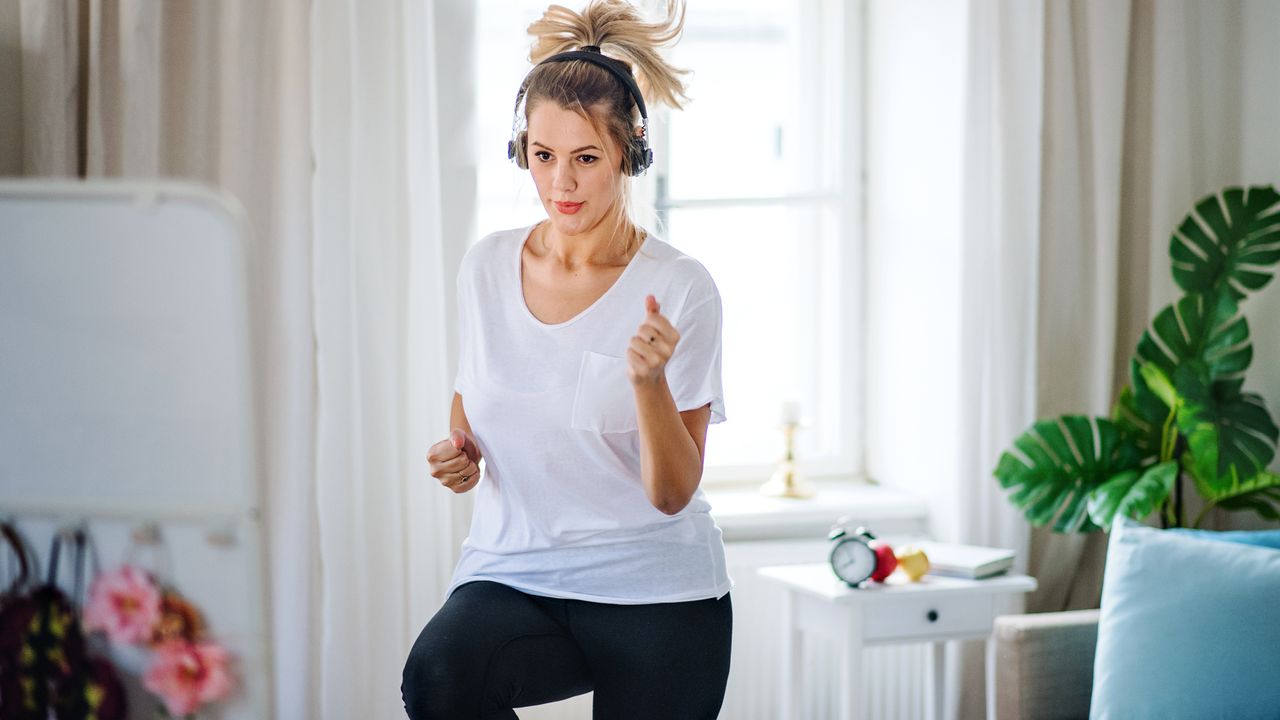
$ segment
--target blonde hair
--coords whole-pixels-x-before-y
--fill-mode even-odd
[[[599,46],[601,53],[630,67],[648,109],[660,102],[680,110],[688,100],[682,75],[690,71],[674,67],[659,54],[659,48],[678,39],[684,27],[684,0],[666,0],[666,17],[660,22],[645,22],[636,8],[624,0],[591,0],[580,13],[559,5],[550,5],[541,18],[528,27],[527,32],[536,38],[528,59],[537,66],[529,73],[525,95],[524,119],[526,128],[530,111],[540,102],[551,101],[564,109],[575,111],[586,120],[601,138],[608,137],[616,148],[623,149],[620,166],[623,177],[613,235],[621,241],[626,257],[642,242],[641,230],[632,217],[631,187],[624,178],[632,172],[626,150],[642,118],[628,90],[606,69],[584,60],[537,64],[556,54],[589,46]],[[602,143],[611,167],[615,161],[607,143]]]

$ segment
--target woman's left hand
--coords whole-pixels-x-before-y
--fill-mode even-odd
[[[680,338],[679,332],[659,311],[659,304],[653,295],[647,295],[645,300],[647,313],[644,321],[630,341],[627,357],[630,377],[633,385],[661,382],[665,377],[665,366],[671,357]]]

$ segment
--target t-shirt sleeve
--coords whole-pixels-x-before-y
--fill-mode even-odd
[[[711,407],[710,423],[715,424],[726,420],[721,374],[722,356],[722,303],[717,290],[711,296],[698,302],[691,308],[683,312],[675,324],[680,336],[675,350],[666,368],[667,381],[678,411],[697,409],[709,403]]]

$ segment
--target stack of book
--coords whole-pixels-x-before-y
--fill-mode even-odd
[[[923,550],[929,561],[929,574],[974,579],[986,578],[1006,572],[1013,564],[1015,552],[1009,549],[957,544],[932,542],[919,542],[914,544]]]

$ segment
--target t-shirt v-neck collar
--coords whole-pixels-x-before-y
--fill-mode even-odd
[[[525,299],[523,284],[522,265],[523,249],[539,223],[535,223],[525,231],[521,240],[515,246],[514,261],[516,300],[527,319],[536,326],[546,329],[555,329],[569,326],[588,314],[607,299],[631,272],[639,255],[645,248],[652,236],[646,232],[640,246],[616,279],[594,302],[571,318],[559,323],[546,323],[538,319],[529,308]]]

